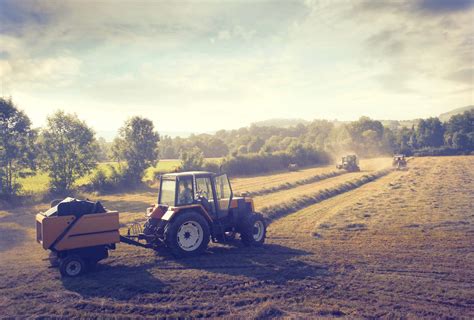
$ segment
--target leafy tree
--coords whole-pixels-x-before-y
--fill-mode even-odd
[[[126,179],[133,183],[140,183],[147,168],[151,166],[155,166],[158,160],[158,148],[159,136],[155,129],[152,121],[141,117],[135,116],[125,122],[124,126],[119,129],[119,136],[115,138],[112,150],[115,159],[119,161],[125,161],[127,166],[125,171]]]
[[[181,161],[181,168],[186,171],[193,170],[201,170],[204,164],[204,157],[203,153],[199,148],[195,147],[194,147],[188,150],[183,150],[180,157]]]
[[[465,150],[469,149],[470,145],[469,137],[465,134],[461,132],[455,132],[452,137],[452,144],[453,148],[460,150]]]
[[[260,137],[257,136],[257,137],[252,138],[247,148],[248,148],[248,152],[252,153],[256,153],[260,151],[260,150],[263,146],[265,144],[265,140],[264,140]]]
[[[71,190],[75,181],[79,178],[89,173],[96,167],[97,161],[97,144],[94,131],[83,121],[73,114],[67,114],[62,111],[58,111],[47,119],[47,126],[41,133],[40,139],[41,155],[41,167],[48,172],[50,179],[50,187],[51,191],[59,193],[64,193]]]
[[[352,140],[353,147],[358,154],[365,155],[376,155],[382,153],[384,148],[383,149],[382,141],[384,133],[384,129],[383,124],[379,121],[371,119],[367,117],[362,117],[357,121],[353,122],[348,125],[348,130]]]
[[[0,98],[0,195],[5,195],[9,196],[14,194],[22,187],[15,181],[20,177],[24,177],[34,174],[35,166],[36,148],[34,143],[37,135],[35,130],[31,129],[31,124],[30,120],[25,113],[17,108],[10,99]]]
[[[238,154],[243,155],[241,154],[246,154],[248,153],[248,149],[247,146],[243,145],[241,145],[237,150]]]
[[[415,149],[419,147],[416,130],[414,126],[412,126],[412,127],[409,138],[409,146],[413,149]]]
[[[470,151],[474,151],[474,143],[472,143],[470,138],[474,133],[474,110],[470,110],[458,115],[452,116],[448,122],[446,123],[445,134],[444,138],[447,145],[459,150]]]
[[[428,118],[427,120],[423,119],[419,121],[417,129],[417,138],[418,144],[422,147],[441,147],[444,143],[444,128],[442,124],[438,118]]]
[[[229,151],[229,150],[227,146],[224,142],[224,141],[216,137],[210,137],[207,141],[206,146],[208,147],[203,150],[204,156],[209,157],[222,157],[227,155]]]

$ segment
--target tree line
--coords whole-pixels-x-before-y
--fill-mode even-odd
[[[16,195],[22,186],[17,179],[33,175],[40,169],[48,173],[50,180],[50,192],[57,194],[65,194],[71,190],[78,179],[92,172],[96,167],[104,151],[92,128],[74,114],[69,114],[62,111],[58,111],[47,118],[46,127],[39,129],[34,129],[29,118],[25,113],[15,106],[11,99],[0,98],[0,196],[6,198]],[[141,183],[146,168],[155,164],[158,160],[158,145],[159,137],[151,120],[138,116],[128,119],[121,128],[109,151],[120,164],[119,168],[111,166],[112,174],[107,176],[100,169],[92,178],[92,184],[99,188],[103,188],[109,185],[135,185]]]
[[[382,122],[362,116],[358,121],[344,123],[319,120],[297,124],[287,128],[254,125],[234,130],[221,130],[213,134],[192,135],[186,138],[165,136],[160,137],[151,120],[138,116],[128,119],[120,129],[116,138],[110,143],[101,138],[97,138],[92,128],[75,115],[59,111],[49,116],[44,128],[34,129],[27,115],[16,106],[11,99],[0,98],[0,196],[16,195],[21,187],[17,179],[33,175],[40,169],[48,173],[50,180],[50,190],[55,193],[67,193],[78,179],[96,168],[99,161],[117,161],[119,166],[110,165],[107,172],[101,169],[93,174],[90,187],[95,190],[104,190],[122,186],[133,186],[140,184],[147,168],[156,165],[159,158],[172,159],[181,159],[181,170],[205,169],[211,171],[223,170],[231,174],[253,174],[286,168],[291,162],[303,166],[328,163],[344,153],[355,153],[363,157],[369,157],[399,153],[410,155],[441,155],[470,154],[474,152],[474,109],[452,117],[444,123],[437,118],[421,119],[410,128],[394,125],[384,126]],[[224,159],[218,163],[204,160],[217,157]]]
[[[370,157],[395,153],[403,153],[409,155],[419,155],[468,154],[474,151],[474,111],[470,110],[452,117],[445,124],[437,118],[419,119],[414,125],[408,128],[400,125],[395,121],[391,121],[389,126],[384,126],[381,121],[373,120],[367,117],[362,117],[357,121],[347,123],[333,122],[322,120],[315,120],[306,124],[300,123],[289,128],[260,126],[254,125],[234,130],[221,130],[213,134],[192,135],[187,138],[172,138],[165,135],[160,143],[160,154],[162,158],[174,159],[179,157],[183,150],[199,149],[205,158],[214,157],[238,157],[255,156],[255,154],[272,154],[278,152],[285,152],[294,153],[295,149],[315,150],[332,155],[339,155],[346,152],[353,152],[363,157]]]

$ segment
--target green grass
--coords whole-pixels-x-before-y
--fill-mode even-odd
[[[22,178],[17,181],[22,185],[22,193],[40,193],[48,191],[49,178],[47,173],[42,171],[37,171],[36,175],[25,178]],[[174,159],[170,160],[160,160],[158,164],[154,167],[148,168],[145,172],[144,181],[153,179],[153,173],[156,171],[165,172],[169,172],[173,171],[176,167],[180,165],[180,160]],[[100,169],[104,170],[106,174],[110,174],[110,165],[118,167],[118,162],[105,162],[103,163],[99,163],[96,169],[92,173],[81,178],[76,181],[76,185],[79,186],[87,184],[90,182],[90,179],[95,172]]]

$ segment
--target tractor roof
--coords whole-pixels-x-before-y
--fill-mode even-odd
[[[215,173],[206,171],[185,171],[187,172],[169,173],[165,174],[161,177],[168,178],[166,177],[174,178],[178,177],[194,175],[195,176],[212,176],[216,175]]]

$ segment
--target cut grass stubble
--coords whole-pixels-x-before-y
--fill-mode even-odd
[[[385,169],[374,172],[341,184],[334,187],[325,189],[315,193],[302,196],[282,204],[266,206],[259,210],[269,222],[273,221],[287,215],[298,211],[304,208],[330,198],[335,196],[355,189],[365,184],[373,181],[388,174],[394,170],[390,168]]]

